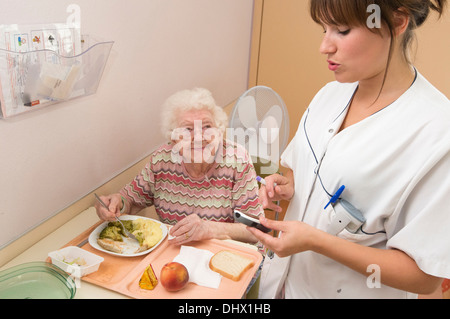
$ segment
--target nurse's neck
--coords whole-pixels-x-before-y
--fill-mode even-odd
[[[348,127],[361,121],[387,107],[397,100],[403,94],[409,89],[415,78],[415,71],[408,63],[391,63],[384,82],[384,71],[371,78],[359,81],[359,85],[350,104],[346,117],[341,127],[340,131]]]
[[[359,85],[358,90],[355,95],[354,101],[360,102],[358,106],[378,111],[397,100],[401,95],[407,91],[413,82],[415,77],[415,69],[401,57],[397,55],[393,55],[392,59],[389,65],[386,76],[385,75],[386,70],[384,69],[373,77],[359,81]]]

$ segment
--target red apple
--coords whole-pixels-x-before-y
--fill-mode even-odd
[[[189,276],[188,271],[185,266],[180,263],[176,262],[169,262],[162,267],[160,275],[160,281],[164,288],[169,291],[177,291],[183,289],[189,281]]]

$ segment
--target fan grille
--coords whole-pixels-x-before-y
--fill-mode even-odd
[[[272,162],[259,158],[253,154],[252,159],[255,165],[255,168],[260,167],[271,167],[271,171],[275,166],[275,172],[278,168],[278,160],[281,154],[286,147],[289,134],[289,119],[287,110],[284,102],[280,96],[275,91],[268,87],[262,86],[256,86],[245,92],[237,101],[231,115],[229,126],[236,132],[239,128],[245,132],[247,129],[239,118],[239,114],[238,110],[241,100],[250,96],[254,98],[256,106],[256,113],[258,121],[262,121],[264,117],[272,106],[277,105],[282,109],[283,115],[278,138],[278,155],[272,158]],[[245,141],[243,145],[242,138],[234,141],[242,144],[249,152],[249,141],[251,138],[249,134],[245,134]],[[277,158],[277,162],[273,164],[273,158]]]

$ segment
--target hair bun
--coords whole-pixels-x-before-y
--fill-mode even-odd
[[[411,5],[411,12],[414,19],[415,27],[419,27],[425,22],[429,15],[431,10],[438,12],[440,17],[444,10],[447,0],[419,0],[414,3],[416,4]]]
[[[420,27],[426,20],[428,17],[430,12],[430,8],[432,4],[433,3],[429,0],[420,0],[422,1],[417,1],[418,3],[418,7],[417,9],[413,14],[415,25],[416,27]]]

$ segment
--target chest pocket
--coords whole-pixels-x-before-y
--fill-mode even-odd
[[[348,216],[352,214],[342,214],[343,209],[341,204],[338,204],[333,207],[329,206],[326,210],[327,219],[326,220],[327,223],[326,228],[327,232],[340,238],[356,243],[366,246],[372,246],[378,243],[386,241],[386,235],[383,231],[375,233],[366,233],[362,230],[366,221],[365,220],[364,216]]]

